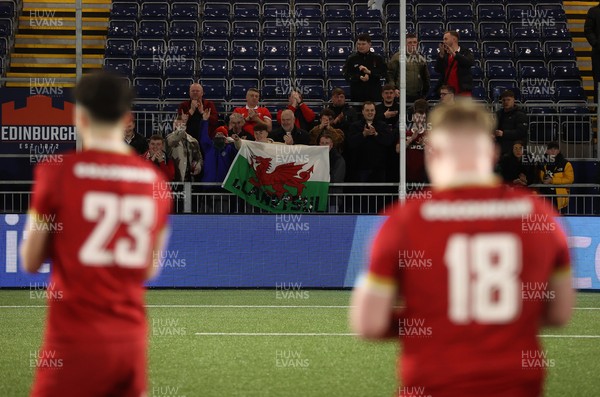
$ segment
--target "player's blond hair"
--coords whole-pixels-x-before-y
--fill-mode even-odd
[[[462,99],[452,104],[440,104],[428,115],[428,120],[432,133],[449,130],[449,129],[467,132],[476,132],[485,133],[491,136],[496,127],[496,124],[491,113],[482,105],[470,99]]]

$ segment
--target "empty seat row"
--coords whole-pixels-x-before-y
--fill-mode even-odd
[[[291,24],[305,20],[328,20],[369,21],[380,21],[382,16],[380,11],[371,9],[365,4],[338,3],[321,5],[317,3],[309,4],[298,3],[293,7],[287,2],[269,2],[262,5],[255,3],[206,3],[202,6],[196,2],[140,2],[129,1],[125,2],[115,2],[111,9],[111,17],[119,19],[191,19],[196,20],[201,16],[206,19],[219,20],[238,20],[242,19],[252,20],[269,19],[287,22]],[[399,6],[388,6],[387,20],[399,21]]]
[[[501,4],[483,4],[479,3],[475,6],[471,3],[465,3],[463,4],[418,4],[416,7],[408,6],[407,11],[407,20],[428,21],[478,21],[512,22],[517,21],[525,26],[548,25],[557,22],[566,22],[567,18],[562,5],[556,4],[539,4],[535,6],[532,4],[509,4],[505,6]]]
[[[423,40],[432,39],[436,38],[441,39],[447,30],[454,30],[458,32],[461,39],[468,40],[480,40],[484,41],[501,40],[549,40],[570,39],[571,35],[569,31],[566,23],[556,23],[552,26],[525,26],[518,22],[508,24],[504,22],[480,22],[476,30],[474,22],[458,22],[445,24],[441,22],[419,22],[415,29],[413,25],[407,24],[408,31],[415,33]]]

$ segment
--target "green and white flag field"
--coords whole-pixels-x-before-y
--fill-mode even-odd
[[[329,147],[322,146],[291,145],[242,141],[242,145],[226,177],[222,187],[244,199],[250,204],[269,211],[279,213],[290,213],[323,211],[327,209],[329,183]]]

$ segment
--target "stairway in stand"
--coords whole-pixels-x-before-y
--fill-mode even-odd
[[[69,87],[75,84],[54,84],[52,78],[76,77],[75,23],[75,0],[25,0],[19,22],[18,29],[15,38],[15,46],[10,58],[10,66],[7,73],[7,77],[29,77],[30,81],[6,83],[8,87],[30,87],[34,85],[48,85]],[[82,0],[83,6],[82,11],[83,73],[89,72],[102,67],[111,4],[111,0]]]

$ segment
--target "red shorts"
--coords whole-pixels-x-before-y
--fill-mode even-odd
[[[51,396],[78,397],[108,396],[141,397],[147,390],[147,375],[146,340],[136,341],[119,342],[55,344],[44,343],[43,347],[38,353],[30,355],[30,365],[37,367],[31,397]]]

